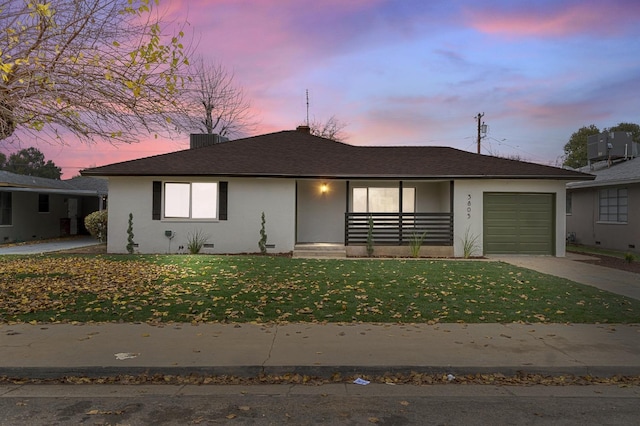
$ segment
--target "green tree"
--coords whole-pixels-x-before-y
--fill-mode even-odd
[[[61,168],[57,167],[51,160],[46,161],[43,153],[34,147],[30,147],[19,151],[10,155],[8,160],[4,164],[1,168],[7,171],[18,174],[42,177],[52,179],[60,179],[61,175]]]
[[[563,165],[568,167],[577,168],[585,166],[588,164],[587,151],[587,140],[588,136],[600,134],[600,131],[597,126],[590,124],[592,125],[582,127],[577,131],[572,134],[569,140],[564,147],[564,158]]]
[[[176,131],[167,111],[173,112],[175,95],[181,88],[181,71],[188,63],[188,52],[181,42],[185,34],[178,28],[175,35],[164,34],[162,17],[158,9],[158,0],[0,0],[0,140],[12,137],[19,139],[43,138],[59,142],[69,133],[84,142],[103,140],[111,142],[135,142],[142,133]]]

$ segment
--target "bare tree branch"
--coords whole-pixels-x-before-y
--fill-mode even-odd
[[[133,142],[143,134],[162,132],[169,134],[177,129],[171,123],[170,113],[175,110],[175,95],[182,86],[181,69],[188,65],[188,49],[183,46],[184,31],[170,36],[161,32],[162,17],[151,0],[53,0],[49,2],[24,0],[0,0],[0,139],[31,137],[62,141],[63,135],[71,134],[85,143],[103,139],[112,142]]]
[[[344,129],[347,125],[346,123],[342,122],[333,115],[326,122],[322,122],[315,119],[309,124],[311,134],[317,136],[337,141],[343,141],[347,138],[344,133]]]
[[[185,88],[181,91],[180,104],[178,111],[174,119],[176,125],[192,133],[197,132],[210,134],[215,133],[225,136],[230,136],[250,133],[255,127],[256,123],[248,101],[245,97],[242,89],[235,85],[234,75],[226,70],[222,65],[208,62],[201,58],[194,61],[188,70],[189,74],[185,79]]]

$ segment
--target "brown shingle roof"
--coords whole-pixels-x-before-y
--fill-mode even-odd
[[[82,170],[82,176],[227,176],[323,178],[395,178],[418,179],[457,178],[547,178],[573,180],[593,179],[590,175],[554,167],[471,153],[447,147],[355,146],[333,141],[297,131],[282,131],[218,144],[207,147],[186,150]]]

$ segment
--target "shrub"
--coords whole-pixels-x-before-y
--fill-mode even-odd
[[[420,249],[426,237],[427,232],[425,231],[422,235],[418,234],[414,232],[410,238],[409,244],[410,246],[411,256],[414,258],[420,257],[419,256]]]
[[[479,236],[471,234],[468,227],[462,240],[463,242],[463,255],[465,259],[467,259],[475,255],[479,248],[478,243]]]
[[[373,234],[374,224],[373,217],[369,215],[368,226],[368,230],[366,243],[366,247],[367,255],[372,258],[374,251],[374,241]]]
[[[134,239],[133,226],[133,214],[129,212],[129,216],[127,232],[128,235],[126,248],[128,253],[133,255],[134,251],[135,243],[133,237]]]
[[[192,233],[188,233],[188,241],[187,248],[190,254],[198,254],[204,245],[208,240],[209,236],[205,235],[201,230],[197,230]]]
[[[627,263],[632,263],[635,259],[635,258],[634,254],[630,253],[625,253],[624,258]]]
[[[267,242],[267,235],[265,229],[265,214],[266,213],[262,212],[261,219],[261,223],[260,238],[258,242],[259,249],[262,254],[266,254],[267,252],[266,244]]]
[[[107,210],[100,210],[92,213],[86,216],[84,222],[86,228],[92,236],[101,242],[107,242],[107,230],[108,214]]]

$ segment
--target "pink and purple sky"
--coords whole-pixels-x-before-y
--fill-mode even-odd
[[[518,156],[524,160],[547,164],[560,164],[564,145],[574,131],[592,123],[602,129],[623,122],[640,123],[640,2],[636,0],[428,0],[162,0],[171,17],[187,22],[198,41],[197,53],[221,64],[234,73],[236,84],[242,87],[259,123],[253,135],[294,128],[306,120],[305,90],[309,89],[311,120],[325,121],[334,114],[346,127],[347,143],[359,145],[415,145],[448,146],[476,152],[477,114],[482,112],[489,131],[483,141],[483,154]],[[81,145],[71,141],[65,146],[41,144],[38,148],[63,169],[63,179],[77,174],[80,169],[188,148],[188,135],[176,140],[143,140],[134,145],[116,147],[108,144]]]

